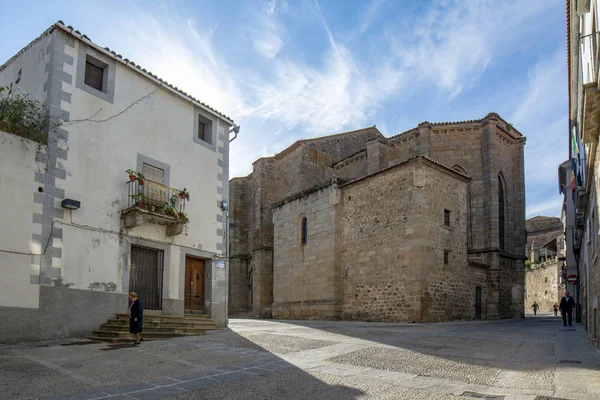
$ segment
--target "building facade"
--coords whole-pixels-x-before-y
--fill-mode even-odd
[[[600,5],[597,0],[567,0],[567,56],[569,99],[569,130],[568,134],[569,160],[559,167],[561,183],[565,197],[564,207],[566,215],[567,237],[567,274],[577,278],[575,285],[567,285],[577,301],[576,321],[584,325],[595,345],[600,348],[599,298],[600,294],[600,269],[598,258],[599,234],[598,236],[599,188],[598,140],[600,124],[598,65],[598,36],[600,20]],[[565,180],[563,173],[569,173]]]
[[[557,217],[537,216],[526,221],[527,237],[527,253],[529,257],[526,269],[526,288],[525,299],[526,311],[532,312],[531,308],[534,302],[538,304],[540,312],[548,313],[553,311],[554,304],[558,304],[563,295],[566,283],[562,276],[562,270],[565,263],[565,239],[563,222]]]
[[[87,334],[117,312],[127,312],[127,292],[136,290],[149,314],[182,315],[188,311],[208,313],[218,326],[226,326],[227,264],[225,254],[228,184],[229,129],[234,125],[232,120],[113,51],[96,45],[86,36],[59,21],[0,67],[0,84],[43,104],[49,112],[52,124],[45,145],[38,145],[8,133],[1,133],[0,179],[3,198],[19,198],[18,206],[1,208],[0,283],[0,341],[49,339]]]
[[[524,298],[525,224],[523,156],[524,137],[494,112],[479,120],[433,124],[427,122],[398,135],[386,138],[374,127],[315,139],[299,141],[275,156],[257,160],[249,176],[231,180],[230,315],[269,316],[280,318],[336,318],[387,321],[438,321],[482,318],[489,319],[508,318],[522,315]]]

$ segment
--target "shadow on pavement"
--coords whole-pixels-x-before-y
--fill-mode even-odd
[[[575,346],[587,344],[588,339],[581,328],[563,327],[561,317],[545,316],[516,320],[491,322],[469,321],[452,323],[422,324],[398,323],[376,323],[353,321],[315,321],[283,320],[273,321],[294,327],[287,332],[322,331],[340,336],[340,340],[347,338],[363,340],[364,347],[352,353],[341,355],[328,360],[336,363],[390,370],[398,372],[460,380],[472,383],[491,385],[499,379],[505,379],[510,383],[510,373],[520,373],[513,378],[525,378],[528,382],[521,384],[517,380],[513,381],[515,387],[528,387],[537,386],[544,390],[552,380],[552,376],[558,364],[568,364],[572,368],[581,368],[589,370],[600,370],[600,358],[595,362],[577,360],[577,356],[566,357],[558,351],[561,344],[559,337]],[[336,340],[334,335],[331,340]]]
[[[147,400],[160,398],[197,399],[255,398],[290,399],[324,398],[333,399],[357,399],[364,394],[361,390],[341,385],[330,385],[273,354],[261,346],[228,328],[205,335],[160,341],[144,342],[139,347],[90,343],[82,341],[51,345],[44,347],[25,345],[0,347],[0,399],[81,399],[120,398]]]

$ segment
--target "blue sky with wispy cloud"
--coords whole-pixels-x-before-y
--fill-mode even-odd
[[[300,138],[313,137],[375,125],[389,137],[427,120],[432,122],[477,119],[494,110],[527,136],[526,159],[527,216],[560,214],[561,200],[557,187],[557,165],[567,158],[568,126],[565,33],[565,6],[563,0],[435,0],[429,1],[395,0],[350,1],[328,0],[152,1],[69,1],[37,2],[0,0],[0,65],[59,18],[89,36],[97,45],[107,46],[235,119],[242,131],[231,147],[231,176],[241,176],[250,172],[255,158],[276,154]]]

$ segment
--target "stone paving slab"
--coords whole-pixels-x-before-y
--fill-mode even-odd
[[[137,348],[125,348],[105,353],[101,344],[62,346],[60,342],[43,346],[0,346],[0,399],[99,399],[247,399],[400,399],[470,399],[475,395],[501,397],[507,400],[534,400],[539,396],[584,400],[600,399],[600,360],[580,325],[574,331],[564,330],[551,318],[540,318],[493,323],[433,325],[369,324],[303,321],[299,324],[262,321],[254,327],[251,321],[240,324],[232,319],[232,328],[201,337],[189,337],[159,342],[148,342]],[[255,337],[269,337],[270,342],[282,339],[282,346],[272,346]],[[563,359],[581,363],[559,363]],[[238,324],[244,328],[236,331]]]

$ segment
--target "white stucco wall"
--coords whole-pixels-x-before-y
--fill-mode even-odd
[[[36,144],[28,140],[0,131],[0,159],[2,163],[0,170],[0,191],[2,195],[2,207],[0,207],[0,229],[1,235],[0,250],[0,307],[15,307],[38,308],[39,304],[39,286],[30,283],[30,276],[39,273],[39,257],[27,255],[11,254],[3,251],[9,251],[33,254],[40,254],[41,246],[31,243],[32,234],[37,233],[32,220],[33,213],[40,211],[41,206],[33,203],[33,194],[37,187],[32,177],[39,167],[35,160]]]
[[[68,159],[59,163],[67,172],[66,180],[57,181],[57,186],[65,190],[66,197],[81,200],[81,209],[65,213],[65,220],[70,223],[101,229],[108,232],[97,232],[71,226],[64,227],[63,233],[62,258],[52,265],[62,269],[64,283],[72,283],[74,288],[86,288],[93,282],[115,283],[120,292],[123,284],[123,268],[127,267],[126,251],[129,244],[115,233],[120,231],[120,211],[127,207],[127,176],[124,171],[129,168],[136,169],[138,154],[155,159],[170,166],[170,186],[179,189],[187,188],[192,199],[185,205],[190,221],[186,233],[173,237],[165,236],[165,227],[153,224],[147,224],[128,230],[125,234],[173,244],[169,258],[165,258],[165,274],[169,276],[169,285],[162,296],[175,299],[182,298],[179,276],[185,272],[181,268],[180,246],[216,253],[223,253],[215,247],[223,239],[217,235],[217,229],[223,226],[217,220],[219,194],[218,165],[219,153],[193,141],[195,106],[160,88],[154,83],[117,62],[115,78],[114,105],[72,85],[63,85],[63,89],[72,94],[70,105],[63,102],[62,108],[70,112],[71,121],[93,118],[96,122],[86,121],[66,124],[62,127],[69,132],[68,147]],[[67,48],[67,53],[75,58],[73,73],[75,81],[81,43],[77,41],[74,49]],[[157,91],[119,116],[113,117],[152,91]],[[219,131],[224,132],[225,126],[219,125]]]
[[[67,60],[54,68],[60,78],[72,75],[71,83],[57,81],[66,101],[60,101],[60,108],[69,113],[69,121],[60,127],[68,132],[68,140],[58,139],[58,151],[66,153],[57,158],[56,169],[66,171],[65,179],[52,177],[52,191],[65,190],[65,197],[81,201],[81,208],[73,211],[64,210],[64,218],[50,217],[59,233],[50,242],[51,247],[61,254],[52,258],[50,276],[53,285],[67,285],[74,289],[90,289],[91,285],[102,284],[119,292],[128,291],[129,250],[132,242],[165,250],[163,298],[183,300],[183,278],[186,252],[201,257],[224,256],[224,247],[216,247],[224,239],[217,231],[224,225],[216,216],[224,214],[218,205],[227,189],[223,187],[224,157],[216,149],[229,146],[219,135],[227,136],[228,124],[173,93],[118,62],[109,60],[114,71],[114,95],[111,103],[77,86],[79,57],[87,45],[72,39],[59,29],[35,42],[0,72],[0,85],[10,85],[42,103],[46,101],[44,85],[49,78],[45,68],[53,62],[47,54],[51,40],[68,38],[69,44],[56,46],[60,60],[73,58],[72,66]],[[35,244],[32,235],[41,235],[42,225],[33,223],[33,214],[40,216],[44,207],[32,200],[38,189],[47,183],[36,183],[36,171],[43,175],[47,170],[44,164],[35,162],[36,148],[21,148],[21,139],[2,133],[0,137],[0,186],[3,199],[10,202],[11,207],[0,207],[0,249],[37,254],[42,253],[42,246]],[[131,229],[123,229],[120,212],[128,206],[126,168],[137,169],[139,154],[170,166],[170,186],[177,189],[187,188],[192,198],[185,206],[190,222],[183,234],[173,237],[166,236],[165,227],[150,223]],[[0,253],[0,307],[20,307],[39,308],[39,285],[31,282],[40,274],[40,257]],[[213,146],[205,146],[194,140],[195,116],[201,112],[214,122]],[[222,291],[215,280],[225,280],[224,271],[207,269],[206,284],[213,292]],[[60,213],[61,196],[55,196],[46,207]],[[218,300],[213,296],[213,304],[221,304],[224,310],[225,299]],[[21,68],[21,82],[14,84]]]
[[[30,99],[36,100],[42,102],[45,100],[44,85],[46,78],[45,68],[49,57],[45,52],[51,37],[48,33],[38,41],[34,43],[8,64],[6,68],[0,71],[0,86],[4,86],[8,87],[12,84],[13,90],[23,93],[27,93]],[[21,81],[17,84],[18,70],[21,70]]]

